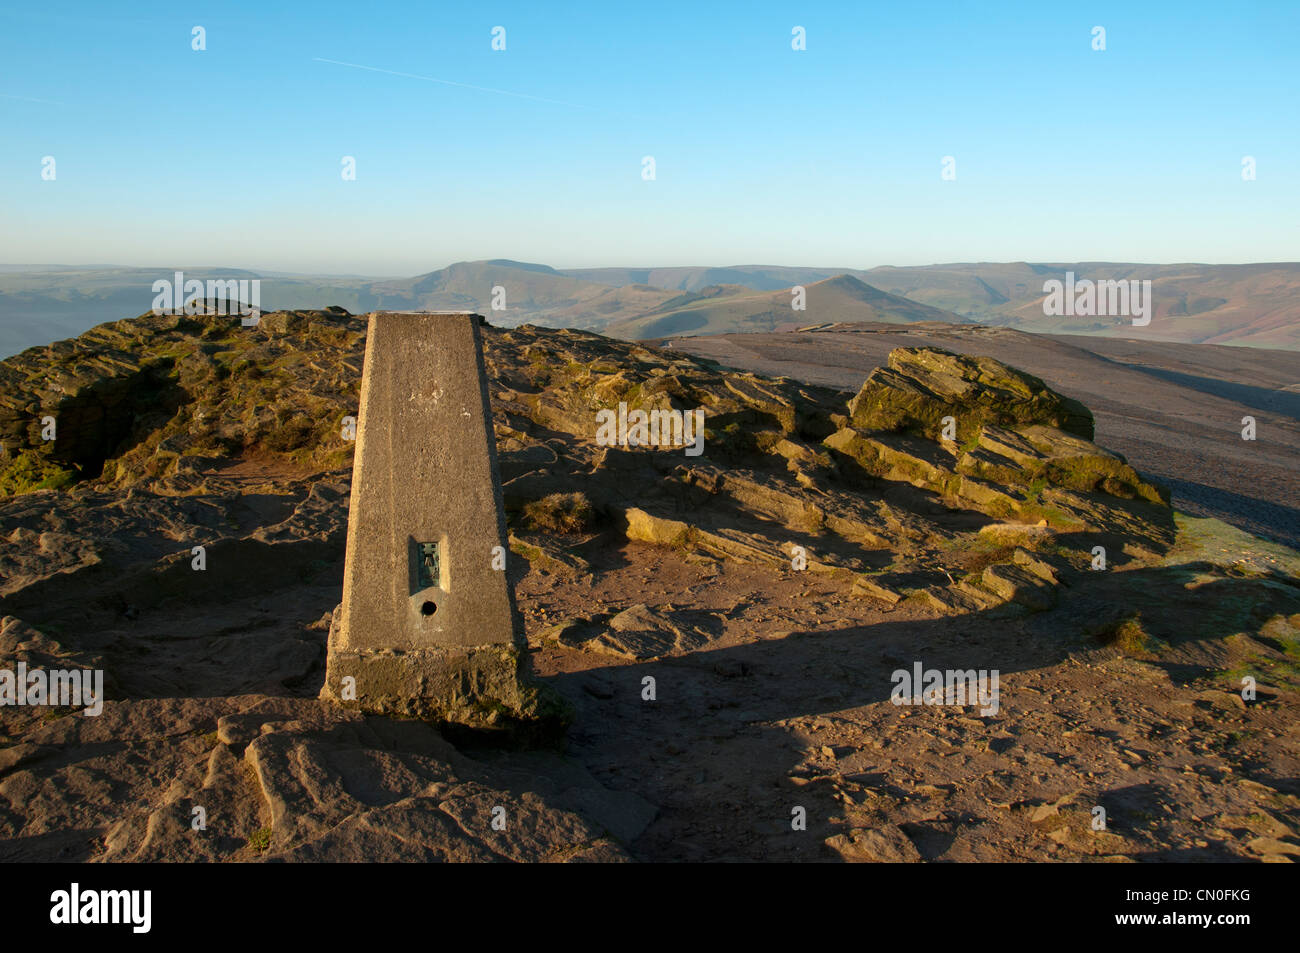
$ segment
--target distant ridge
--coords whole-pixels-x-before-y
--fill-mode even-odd
[[[955,314],[882,291],[848,274],[843,274],[809,284],[804,289],[804,310],[794,310],[795,293],[792,288],[760,293],[733,285],[705,289],[674,302],[659,312],[611,324],[605,331],[612,336],[627,338],[648,338],[685,334],[712,334],[751,331],[793,330],[810,324],[833,322],[862,322],[909,323],[923,321],[962,323],[966,320]]]
[[[477,310],[501,327],[524,324],[585,329],[626,337],[770,330],[838,322],[970,321],[1043,333],[1125,336],[1140,334],[1143,339],[1300,350],[1300,263],[1186,264],[988,262],[860,269],[759,265],[557,269],[545,264],[502,258],[459,262],[409,278],[314,276],[222,267],[0,266],[0,357],[81,332],[96,324],[146,312],[153,301],[152,282],[181,270],[196,278],[262,278],[262,307],[267,310],[341,306],[353,313],[382,309]],[[1151,280],[1154,314],[1150,325],[1137,330],[1128,316],[1045,316],[1043,282],[1063,278],[1070,271],[1080,280]],[[806,311],[792,313],[790,289],[798,284],[807,290]]]

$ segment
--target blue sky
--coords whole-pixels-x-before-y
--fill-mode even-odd
[[[859,267],[956,261],[1268,261],[1300,259],[1300,3],[684,3],[622,4],[313,2],[123,3],[46,1],[0,11],[0,262],[208,265],[331,273],[413,275],[462,259],[513,258],[564,267],[757,263]],[[1242,181],[1242,156],[1257,160],[1257,180]],[[491,29],[506,28],[506,51],[491,50]],[[790,49],[795,25],[806,28],[807,50]],[[1106,51],[1092,50],[1092,28],[1106,27]],[[356,181],[340,176],[344,155],[356,157]],[[956,159],[956,180],[940,178],[943,156]],[[195,25],[206,29],[206,51],[190,48]],[[656,179],[642,180],[642,157],[655,157]],[[44,156],[55,157],[55,181],[40,178]]]

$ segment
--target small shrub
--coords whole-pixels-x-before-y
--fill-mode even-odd
[[[248,847],[259,854],[269,849],[272,835],[272,828],[268,827],[264,827],[250,835],[248,841]]]
[[[63,489],[76,481],[78,475],[74,470],[66,469],[41,452],[34,450],[23,450],[0,474],[0,496],[10,496],[41,489]]]
[[[1140,613],[1134,612],[1115,622],[1104,626],[1094,631],[1092,635],[1104,644],[1116,649],[1125,655],[1140,659],[1152,659],[1156,657],[1155,648],[1152,638],[1143,627]]]
[[[595,509],[583,493],[564,494],[553,494],[525,505],[522,515],[524,527],[530,531],[560,534],[574,534],[587,531],[595,524]]]
[[[1039,500],[1040,495],[1048,484],[1048,480],[1046,476],[1041,476],[1034,479],[1029,485],[1025,493],[1025,502],[1028,504],[1036,504]]]

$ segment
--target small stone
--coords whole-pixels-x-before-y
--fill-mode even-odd
[[[908,863],[921,861],[922,857],[916,847],[902,830],[894,825],[887,824],[875,829],[855,829],[846,834],[835,835],[825,840],[825,845],[846,860],[860,862]]]

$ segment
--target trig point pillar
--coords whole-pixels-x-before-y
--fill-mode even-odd
[[[381,312],[370,314],[356,434],[342,604],[330,632],[323,697],[371,712],[482,726],[536,717],[537,692],[519,682],[521,631],[505,566],[508,546],[478,314],[436,312]]]

